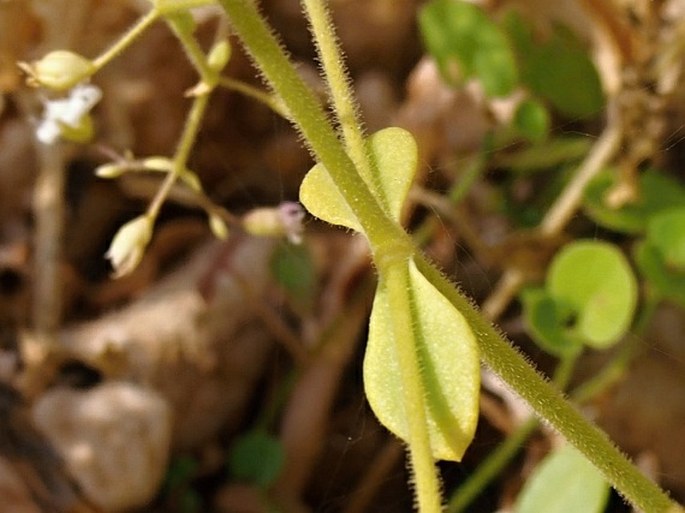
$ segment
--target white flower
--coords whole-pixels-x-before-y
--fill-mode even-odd
[[[152,235],[153,229],[153,219],[147,215],[142,215],[121,226],[113,239],[105,257],[109,259],[114,270],[113,277],[118,278],[128,274],[134,270],[141,260]]]
[[[90,111],[102,97],[102,91],[97,87],[91,84],[79,84],[70,90],[69,97],[46,101],[44,106],[43,118],[37,127],[36,134],[37,139],[44,144],[54,144],[62,134],[63,126],[75,129],[79,128]]]

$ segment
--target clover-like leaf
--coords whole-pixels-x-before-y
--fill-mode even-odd
[[[374,176],[364,177],[372,193],[390,216],[399,221],[402,206],[405,200],[415,173],[417,160],[416,144],[411,134],[402,128],[390,127],[373,134],[368,141],[368,150],[373,166]],[[362,228],[343,196],[322,164],[316,164],[306,175],[300,187],[300,201],[311,214],[329,223],[346,227],[361,232]]]
[[[634,258],[642,274],[646,277],[650,284],[661,297],[672,300],[685,308],[685,270],[680,269],[670,268],[665,264],[663,256],[658,249],[647,241],[643,241],[636,245],[634,252]]]
[[[652,217],[648,222],[647,227],[647,237],[650,243],[654,245],[660,252],[667,266],[676,269],[685,270],[685,207],[681,207],[665,211]]]
[[[520,67],[521,81],[527,85],[532,92],[548,101],[560,112],[569,117],[587,117],[597,114],[605,104],[599,75],[586,49],[578,38],[565,26],[556,26],[554,31],[546,40],[536,37],[531,27],[516,12],[512,12],[505,18],[505,25],[514,46]]]
[[[608,243],[596,241],[577,241],[568,245],[554,258],[547,276],[546,288],[550,296],[563,308],[571,310],[576,318],[569,328],[576,335],[581,337],[586,344],[599,349],[608,347],[617,341],[629,328],[637,302],[637,282],[625,257],[616,247]]]
[[[649,169],[641,174],[638,181],[639,187],[639,196],[636,202],[625,205],[618,209],[613,208],[606,204],[605,198],[607,193],[616,182],[616,174],[609,172],[602,173],[590,183],[586,191],[584,203],[584,210],[595,222],[609,229],[632,234],[645,232],[648,220],[659,212],[681,206],[685,204],[685,188],[677,181],[654,169]]]
[[[523,136],[532,142],[537,143],[544,141],[548,134],[550,123],[550,114],[542,103],[534,99],[526,99],[518,106],[514,115],[513,124],[517,131]]]
[[[567,321],[572,318],[573,313],[569,311],[564,312],[560,305],[552,298],[546,290],[540,288],[524,290],[521,296],[523,302],[524,320],[531,336],[540,347],[549,353],[559,357],[565,357],[570,356],[582,348],[583,342],[578,336],[574,336],[566,328]]]
[[[443,76],[449,83],[458,84],[463,80],[474,77],[480,80],[487,95],[492,97],[509,95],[518,82],[518,73],[515,57],[505,34],[485,13],[480,6],[465,1],[447,0],[432,0],[421,9],[419,20],[420,29],[427,49],[436,61]]]
[[[609,497],[610,487],[599,471],[581,454],[574,448],[570,446],[563,446],[550,454],[544,459],[525,485],[516,502],[514,509],[515,513],[600,513],[604,511]]]
[[[478,418],[478,403],[480,372],[478,352],[475,337],[464,317],[427,281],[414,264],[410,263],[409,276],[412,318],[417,356],[421,370],[421,387],[424,394],[432,455],[437,459],[459,461],[473,438]],[[400,369],[392,325],[392,313],[389,306],[386,286],[382,276],[374,302],[370,323],[369,339],[364,362],[364,379],[366,395],[376,416],[390,431],[405,441],[409,440],[408,419],[413,413],[414,405],[404,403],[403,388],[405,384]]]
[[[647,223],[647,231],[645,240],[636,245],[634,253],[637,264],[656,292],[664,298],[672,300],[685,306],[685,208],[681,207],[664,211],[651,216]]]

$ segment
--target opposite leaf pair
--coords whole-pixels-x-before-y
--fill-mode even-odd
[[[478,417],[478,398],[480,377],[479,358],[475,337],[465,319],[418,270],[411,257],[382,264],[376,258],[380,252],[377,247],[375,257],[379,280],[370,321],[369,338],[364,364],[365,391],[374,413],[387,428],[410,445],[413,441],[409,419],[417,414],[426,419],[431,453],[434,459],[460,460],[473,437]],[[388,217],[399,223],[403,207],[416,170],[417,152],[415,141],[407,131],[393,127],[378,132],[368,139],[367,152],[371,162],[369,175],[362,178]],[[300,191],[300,200],[311,213],[325,221],[364,233],[361,225],[323,166],[318,163],[304,179]],[[409,289],[409,303],[403,312],[393,310],[389,289],[393,288],[389,280],[403,279]],[[402,370],[399,354],[402,342],[399,338],[414,341],[409,353],[418,364],[418,376],[407,375]],[[425,412],[416,412],[419,405],[407,404],[405,390],[407,386],[418,387],[423,398]],[[411,333],[399,337],[396,327],[397,316],[410,315]],[[400,273],[388,271],[388,266],[402,266]]]

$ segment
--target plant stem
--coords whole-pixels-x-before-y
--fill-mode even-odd
[[[630,502],[648,513],[674,513],[683,511],[665,492],[643,474],[615,447],[606,434],[588,420],[551,385],[527,363],[524,357],[487,321],[481,316],[471,302],[431,264],[421,255],[417,255],[415,261],[418,268],[431,283],[464,315],[477,337],[483,361],[489,366],[534,409],[537,414],[561,434],[600,470],[608,481]]]
[[[143,16],[121,37],[110,47],[104,52],[92,61],[98,71],[99,70],[121,53],[127,47],[132,43],[151,25],[158,19],[159,13],[154,9],[152,9]]]
[[[291,117],[318,161],[323,164],[363,228],[376,258],[383,259],[389,256],[392,260],[399,254],[408,258],[413,250],[410,238],[397,224],[388,218],[367,185],[359,178],[352,161],[343,148],[327,117],[314,94],[297,73],[269,27],[259,14],[255,5],[251,0],[218,0],[228,14],[234,28],[267,80],[286,105]]]
[[[533,417],[528,419],[522,424],[491,452],[484,461],[480,463],[475,471],[454,493],[450,499],[447,508],[447,513],[461,513],[481,494],[489,483],[494,479],[519,451],[521,447],[539,425],[538,419]]]
[[[484,461],[480,463],[474,472],[452,495],[449,501],[447,509],[447,513],[461,513],[480,495],[492,480],[501,473],[503,468],[514,458],[526,441],[539,426],[539,421],[536,417],[532,416],[517,427],[498,447],[489,454]],[[559,390],[564,390],[571,378],[575,364],[580,353],[579,352],[561,360],[555,372],[553,381]]]
[[[243,82],[229,77],[220,77],[219,80],[218,85],[227,89],[241,93],[246,96],[256,100],[264,104],[276,113],[286,119],[290,118],[289,114],[279,99],[273,95],[259,89]]]
[[[380,275],[383,282],[379,286],[387,286],[388,307],[394,333],[395,347],[402,376],[404,402],[409,435],[407,440],[413,476],[415,481],[417,502],[421,513],[437,513],[441,512],[440,497],[440,489],[433,457],[431,451],[426,412],[426,408],[422,384],[423,379],[413,334],[408,262],[397,261],[385,268]]]
[[[193,103],[187,119],[173,159],[173,167],[172,172],[168,173],[162,185],[156,194],[148,208],[148,213],[153,219],[157,217],[161,207],[179,176],[186,170],[187,162],[198,132],[200,128],[202,119],[208,104],[210,95],[208,92],[193,98]]]
[[[540,224],[539,231],[545,235],[555,235],[559,233],[576,211],[582,199],[583,193],[589,182],[598,174],[617,151],[623,135],[622,129],[620,124],[609,119],[606,129],[593,147],[590,153],[562,193],[548,211]]]
[[[188,58],[200,75],[202,81],[209,85],[214,86],[216,81],[216,73],[208,66],[206,56],[197,42],[189,31],[183,20],[172,15],[165,17],[165,20],[180,41]]]
[[[339,123],[346,150],[361,177],[366,181],[367,185],[372,186],[377,179],[374,175],[369,157],[366,150],[365,139],[353,91],[350,86],[350,79],[346,72],[328,8],[323,0],[301,0],[307,14],[323,71],[325,75],[335,113]]]

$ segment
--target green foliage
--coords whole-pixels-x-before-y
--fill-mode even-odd
[[[514,11],[507,13],[502,28],[477,5],[461,0],[431,0],[422,8],[419,19],[421,32],[427,50],[436,61],[445,80],[452,85],[460,85],[464,79],[477,78],[481,82],[487,95],[493,97],[510,95],[517,86],[523,85],[532,93],[550,104],[563,115],[573,118],[585,118],[598,114],[603,107],[604,99],[598,74],[586,50],[568,29],[558,25],[550,37],[544,40],[535,36],[531,27]],[[542,139],[547,130],[547,114],[541,103],[534,99],[534,103],[525,102],[514,123],[524,136],[533,141]]]
[[[435,459],[460,460],[474,434],[478,416],[479,376],[480,370],[476,342],[472,331],[462,315],[441,295],[411,263],[410,267],[411,312],[416,342],[416,351],[421,369],[421,386],[425,399],[431,449]],[[405,404],[402,391],[406,384],[398,359],[397,343],[392,336],[393,313],[390,309],[386,284],[381,279],[371,315],[368,344],[364,362],[364,378],[366,394],[375,414],[384,425],[403,440],[410,440],[407,417],[414,414],[411,405]]]
[[[514,115],[513,124],[517,131],[524,137],[534,143],[539,143],[545,140],[549,132],[550,118],[548,111],[542,103],[534,99],[523,100],[518,107]]]
[[[536,38],[532,30],[516,12],[512,12],[506,17],[505,25],[515,47],[520,66],[521,80],[535,94],[551,103],[563,115],[573,118],[579,117],[584,118],[597,114],[603,107],[604,99],[598,74],[586,50],[567,28],[558,25],[547,41]]]
[[[228,461],[229,471],[235,478],[249,482],[263,488],[269,487],[278,476],[283,466],[285,455],[281,443],[274,437],[261,430],[254,430],[237,439],[231,449]]]
[[[624,255],[614,245],[596,241],[576,241],[566,246],[554,259],[548,271],[545,288],[532,291],[524,295],[524,315],[533,337],[548,351],[561,356],[574,352],[584,344],[597,349],[607,348],[619,340],[630,327],[637,301],[637,282]]]
[[[517,499],[514,509],[515,513],[601,513],[606,506],[609,495],[609,486],[597,469],[582,455],[577,450],[570,446],[564,446],[549,454],[541,463],[527,482]]]
[[[566,165],[579,160],[586,155],[591,146],[590,138],[585,137],[569,136],[551,138],[540,144],[526,147],[517,152],[500,156],[497,158],[498,165],[516,173],[522,175],[548,170]]]
[[[201,511],[202,503],[200,495],[192,486],[192,481],[196,477],[199,465],[198,461],[194,458],[189,456],[180,456],[173,459],[168,468],[163,487],[163,495],[167,497],[167,501],[173,505],[173,510],[182,513],[194,513]]]
[[[607,192],[616,184],[616,176],[615,172],[608,171],[601,174],[590,184],[586,190],[584,205],[585,212],[596,222],[602,226],[620,232],[631,234],[643,233],[646,229],[648,220],[657,213],[685,204],[685,190],[680,183],[654,169],[650,169],[640,174],[638,181],[639,195],[637,201],[629,203],[617,209],[607,205],[605,200]]]
[[[419,18],[421,32],[428,50],[435,59],[443,76],[447,82],[455,85],[466,79],[477,78],[482,82],[486,94],[492,97],[505,96],[511,93],[517,84],[518,76],[515,59],[508,40],[496,24],[476,4],[452,0],[433,0],[422,8]]]
[[[276,280],[285,290],[290,301],[301,314],[309,313],[313,310],[317,287],[316,276],[310,253],[304,245],[281,244],[274,253],[271,262],[271,271]]]
[[[634,255],[639,268],[643,275],[648,279],[654,290],[659,296],[673,301],[685,307],[685,208],[681,207],[660,212],[650,217],[647,226],[645,239],[636,245]]]

